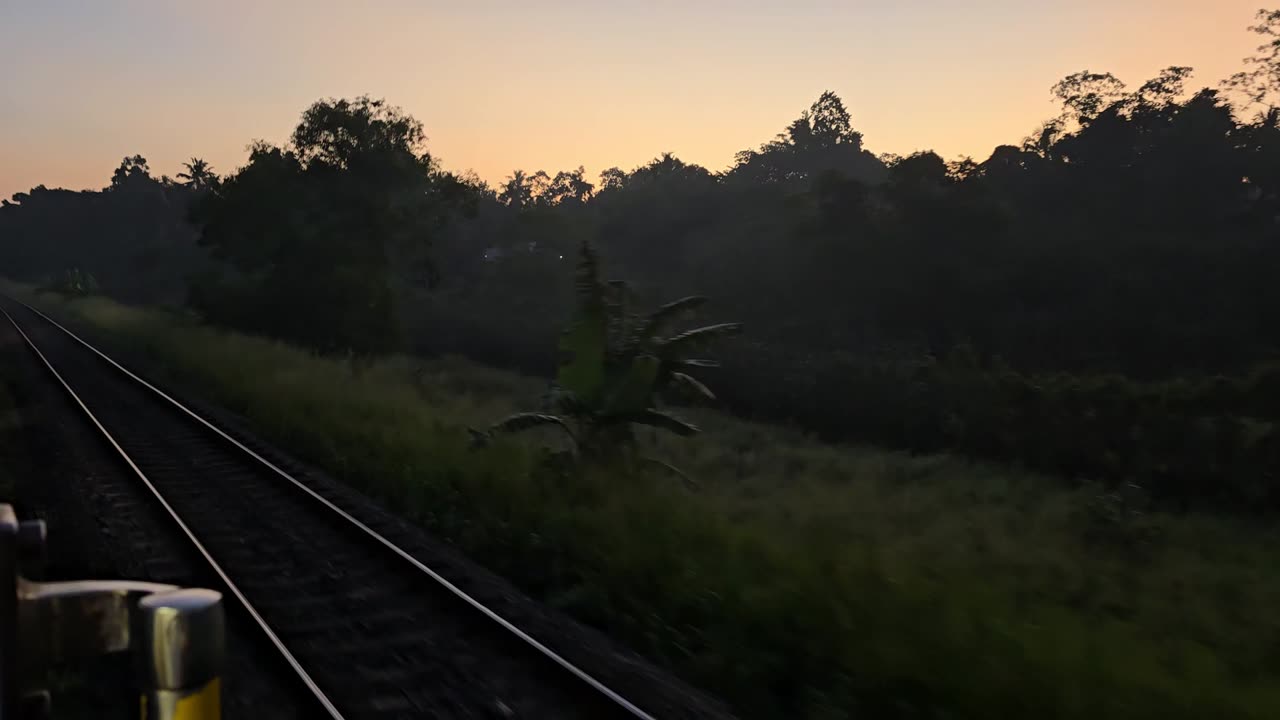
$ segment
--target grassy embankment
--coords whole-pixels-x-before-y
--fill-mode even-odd
[[[728,698],[743,717],[882,717],[1189,718],[1280,718],[1280,539],[1275,531],[1221,517],[1143,513],[1033,474],[941,456],[915,457],[868,448],[820,444],[785,428],[752,424],[709,411],[694,413],[708,432],[692,441],[662,439],[657,453],[689,472],[702,486],[692,494],[671,478],[621,477],[598,472],[572,480],[535,472],[536,447],[514,441],[481,451],[469,449],[466,428],[533,405],[541,383],[456,359],[420,360],[394,356],[360,368],[273,342],[209,329],[165,312],[128,308],[100,299],[65,301],[43,295],[38,304],[149,356],[177,381],[250,418],[262,434],[399,509],[537,595],[604,629],[692,680]]]

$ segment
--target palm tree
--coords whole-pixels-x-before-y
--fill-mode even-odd
[[[190,161],[183,164],[187,171],[176,175],[180,179],[185,180],[188,186],[196,190],[204,190],[213,187],[216,183],[218,178],[213,172],[211,166],[205,160],[193,157]]]

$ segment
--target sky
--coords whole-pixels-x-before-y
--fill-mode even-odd
[[[251,141],[285,142],[305,106],[323,97],[381,96],[424,122],[431,152],[450,170],[472,170],[493,184],[517,168],[552,172],[584,165],[592,177],[611,165],[631,170],[665,151],[717,171],[731,165],[734,153],[769,140],[828,88],[843,97],[868,150],[904,154],[929,148],[948,158],[984,158],[1000,143],[1015,143],[1056,112],[1048,90],[1057,79],[1079,70],[1109,71],[1135,86],[1169,65],[1192,65],[1194,86],[1215,85],[1260,43],[1247,29],[1262,0],[881,0],[833,2],[738,0],[543,0],[539,2],[370,0],[338,2],[331,0],[0,0],[0,198],[36,186],[101,189],[124,155],[143,154],[156,174],[177,175],[184,160],[201,156],[224,174],[244,164]]]

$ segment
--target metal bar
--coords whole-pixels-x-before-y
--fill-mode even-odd
[[[150,480],[57,370],[34,342],[8,312],[0,307],[0,314],[4,315],[34,353],[139,479],[148,489],[222,582],[225,588],[234,595],[332,720],[343,720],[343,716],[310,676],[254,607]],[[39,311],[19,301],[15,301],[37,314],[69,336],[122,370],[120,366]],[[125,370],[123,371],[154,390],[151,386]]]
[[[174,585],[129,581],[75,581],[48,583],[31,583],[19,577],[17,585],[17,620],[16,647],[21,651],[20,666],[17,670],[19,691],[41,690],[48,671],[58,663],[130,650],[132,642],[131,619],[139,598],[178,589]]]
[[[0,503],[0,587],[13,589],[0,597],[4,612],[0,634],[5,705],[0,708],[0,720],[49,716],[50,702],[46,686],[49,670],[68,661],[135,651],[143,716],[171,720],[220,720],[221,671],[225,658],[224,620],[221,594],[211,590],[179,588],[175,585],[130,581],[94,581],[32,582],[23,576],[24,565],[40,572],[46,527],[41,521],[17,522],[12,506]]]
[[[261,455],[118,362],[41,311],[21,301],[9,298],[49,323],[131,379],[154,393],[181,412],[219,436],[286,480],[427,576],[457,598],[485,616],[541,655],[573,676],[638,720],[657,720],[653,716],[599,680],[476,599],[405,550],[309,487]],[[307,682],[312,685],[310,679],[260,618],[259,623]],[[58,374],[8,313],[0,309],[51,371]],[[116,447],[147,485],[151,485],[117,444]],[[192,540],[199,544],[161,497],[162,502]],[[69,386],[63,381],[64,387],[80,402]],[[212,558],[200,547],[201,552],[213,564]],[[99,428],[110,438],[110,434],[99,424]],[[92,419],[93,414],[80,403]],[[159,498],[159,493],[152,487],[152,491]],[[251,615],[257,616],[250,606]]]
[[[18,714],[19,693],[17,633],[18,629],[17,610],[18,552],[17,543],[19,524],[13,509],[9,504],[0,504],[0,718],[12,718]]]
[[[211,590],[185,589],[148,596],[140,601],[137,614],[138,634],[136,646],[143,693],[141,700],[141,717],[145,720],[221,720],[221,675],[225,658],[224,614],[221,594]]]

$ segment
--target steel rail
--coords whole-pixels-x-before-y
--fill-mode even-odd
[[[6,295],[0,296],[25,308],[57,329],[127,377],[281,478],[375,542],[430,578],[454,597],[491,621],[636,720],[657,720],[653,716],[494,611],[400,547],[260,454],[120,363],[42,311],[18,299]],[[1,307],[2,312],[31,349],[159,502],[277,649],[333,720],[344,720],[340,713],[276,634],[138,466],[80,398],[14,318]]]

